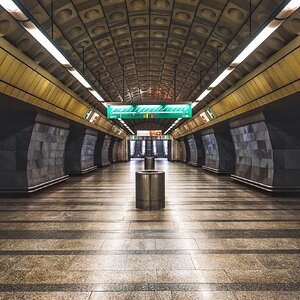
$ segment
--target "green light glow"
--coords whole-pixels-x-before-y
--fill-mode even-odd
[[[161,118],[166,119],[166,118],[170,119],[183,118],[192,118],[192,109],[190,104],[169,104],[167,105],[109,105],[107,109],[107,115],[108,119],[119,119],[117,118],[126,119],[150,119]]]

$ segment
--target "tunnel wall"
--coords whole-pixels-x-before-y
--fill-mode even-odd
[[[73,125],[70,128],[70,132],[67,141],[65,155],[65,172],[70,175],[80,175],[96,169],[94,161],[94,156],[95,146],[97,139],[97,132],[92,130],[79,127]]]
[[[182,155],[183,149],[182,151],[181,145],[179,141],[172,138],[168,142],[168,160],[171,161],[182,161]]]
[[[187,136],[188,143],[190,156],[190,160],[187,162],[191,165],[196,166],[202,166],[204,162],[204,150],[203,143],[201,137],[202,136],[198,133],[197,133]]]
[[[187,153],[186,144],[184,140],[185,139],[181,139],[179,143],[180,143],[181,152],[180,161],[185,162],[183,163],[187,162]]]
[[[36,186],[62,177],[65,175],[64,166],[64,160],[65,148],[69,130],[65,128],[61,128],[42,123],[36,122],[33,128],[32,134],[28,150],[27,167],[27,172],[28,186]]]
[[[130,160],[130,144],[129,146],[130,141],[126,139],[122,139],[124,140],[120,140],[119,145],[117,149],[117,158],[119,162],[125,162]]]
[[[98,135],[97,140],[95,145],[94,156],[94,162],[97,167],[102,167],[102,160],[103,146],[105,138],[106,135],[103,133],[102,132],[98,132]]]
[[[280,112],[270,111],[258,114],[247,119],[242,119],[232,122],[232,127],[231,132],[234,143],[236,155],[236,168],[232,178],[261,188],[270,191],[283,191],[296,189],[300,189],[300,131],[299,133],[300,124],[299,119],[296,113],[290,112],[288,115]]]
[[[111,163],[109,159],[109,152],[111,141],[111,137],[109,135],[105,135],[104,142],[103,140],[102,155],[102,163],[101,167],[109,165]]]
[[[108,149],[108,158],[110,163],[113,163],[113,151],[115,143],[115,141],[116,141],[114,137],[111,137],[111,141]]]
[[[207,130],[202,132],[202,138],[205,151],[205,158],[203,168],[204,169],[217,173],[228,174],[232,173],[235,169],[235,152],[233,143],[232,139],[228,125],[224,124],[222,127],[218,127]]]
[[[267,126],[265,121],[261,121],[241,126],[231,129],[236,155],[236,167],[234,175],[238,178],[248,180],[259,183],[263,185],[272,186],[273,182],[273,174],[274,170],[272,146]]]
[[[32,192],[53,184],[67,179],[68,177],[64,172],[64,154],[65,146],[69,131],[68,129],[69,125],[62,121],[47,117],[36,112],[20,111],[8,111],[2,110],[0,113],[0,191],[5,192]]]
[[[118,151],[120,144],[120,140],[116,139],[114,144],[113,146],[113,150],[112,157],[113,161],[111,162],[115,163],[119,161],[118,152]]]

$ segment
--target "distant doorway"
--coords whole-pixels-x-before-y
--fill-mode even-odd
[[[157,158],[167,158],[168,156],[168,141],[166,140],[153,140],[155,141],[149,140],[137,140],[135,141],[130,141],[130,154],[131,158],[142,158],[146,156],[153,156]]]

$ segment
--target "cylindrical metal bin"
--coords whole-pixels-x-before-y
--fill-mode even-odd
[[[142,171],[136,172],[136,208],[147,210],[156,210],[161,209],[165,207],[165,172],[161,171],[149,170]]]
[[[155,168],[155,158],[153,157],[145,157],[144,162],[144,169],[147,170],[154,170]]]

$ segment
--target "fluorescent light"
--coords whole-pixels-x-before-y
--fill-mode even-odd
[[[80,82],[83,86],[87,88],[91,88],[90,84],[89,84],[83,76],[74,68],[67,68],[68,71]]]
[[[231,68],[229,67],[225,69],[213,82],[209,87],[210,89],[211,87],[211,89],[215,87],[227,77],[234,69],[235,68]]]
[[[224,80],[238,65],[242,62],[254,51],[281,25],[284,21],[287,18],[300,7],[300,0],[291,0],[272,21],[271,20],[267,26],[249,43],[233,61],[213,82],[209,87],[209,88],[202,92],[202,94],[195,100],[197,101],[192,103],[192,109],[196,106],[198,102],[205,98],[211,91],[214,88]]]
[[[90,87],[89,91],[92,95],[93,94],[95,98],[102,102],[105,100],[100,96],[100,94],[98,92],[91,88]]]
[[[53,44],[35,25],[31,22],[24,22],[26,23],[21,23],[26,30],[31,34],[31,36],[39,42],[58,62],[65,66],[70,66],[69,62],[64,56]]]
[[[202,94],[198,97],[196,101],[200,101],[206,97],[211,91],[212,90],[207,89],[206,90],[202,92]]]
[[[27,16],[26,16],[14,2],[15,1],[9,0],[0,0],[0,5],[9,13],[15,18],[19,21],[23,21],[28,20]]]
[[[270,22],[268,26],[263,29],[247,46],[235,59],[230,66],[235,67],[238,65],[243,61],[259,46],[279,27],[282,22],[276,20],[271,22]]]
[[[277,18],[281,19],[285,19],[287,18],[295,11],[300,7],[300,1],[298,0],[291,0],[284,8],[276,17]]]
[[[19,22],[26,31],[43,47],[61,64],[86,88],[88,88],[90,93],[97,99],[106,107],[108,106],[104,103],[104,99],[101,96],[97,91],[93,89],[86,79],[73,67],[65,56],[61,52],[43,32],[32,22],[29,19],[22,11],[14,1],[10,0],[0,0],[0,5]]]

